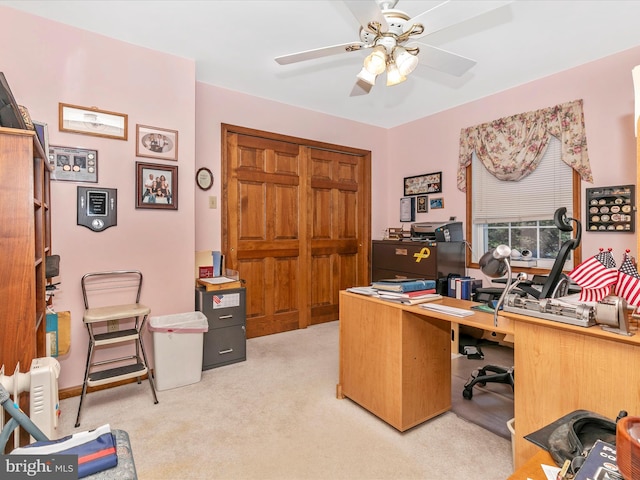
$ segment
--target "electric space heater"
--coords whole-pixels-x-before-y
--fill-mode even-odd
[[[20,372],[20,364],[17,365],[13,375],[5,375],[4,366],[0,367],[0,382],[9,393],[15,403],[19,403],[20,393],[29,392],[30,403],[29,417],[40,430],[50,439],[57,439],[58,418],[59,414],[58,378],[60,371],[60,364],[54,357],[44,357],[33,359],[29,372]],[[19,447],[19,429],[16,429],[14,437],[14,448]],[[0,425],[5,425],[4,410],[0,408]],[[36,441],[32,437],[31,442]]]

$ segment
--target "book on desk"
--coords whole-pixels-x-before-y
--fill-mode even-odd
[[[385,279],[373,282],[372,287],[379,290],[405,293],[415,291],[436,289],[436,283],[434,280],[414,279]]]

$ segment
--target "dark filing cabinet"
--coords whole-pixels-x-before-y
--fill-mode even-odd
[[[465,275],[465,242],[433,242],[381,240],[372,241],[372,281],[390,278],[422,278],[435,281],[450,274]]]
[[[203,370],[214,368],[246,360],[246,293],[245,288],[241,288],[224,290],[206,291],[204,287],[196,287],[195,304],[196,309],[204,313],[208,320],[209,328],[208,332],[204,333],[203,346]]]

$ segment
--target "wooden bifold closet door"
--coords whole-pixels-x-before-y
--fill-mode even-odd
[[[341,289],[369,283],[371,152],[222,124],[223,159],[222,239],[227,268],[238,270],[246,282],[247,338],[291,330],[338,319],[338,294]]]

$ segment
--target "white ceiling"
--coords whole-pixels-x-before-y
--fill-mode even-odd
[[[455,77],[424,67],[418,67],[405,83],[386,88],[382,76],[369,95],[350,97],[365,54],[362,50],[288,65],[278,65],[273,58],[286,54],[359,40],[359,23],[340,0],[208,0],[203,1],[97,0],[0,0],[1,4],[141,46],[195,60],[197,81],[380,127],[389,128],[433,114],[627,49],[640,44],[640,1],[519,0],[419,40],[475,60],[477,64],[462,77]],[[440,4],[440,0],[399,0],[397,7],[413,17]]]

